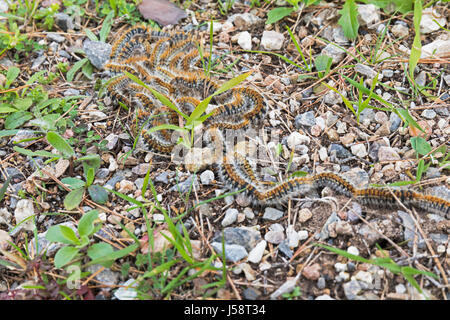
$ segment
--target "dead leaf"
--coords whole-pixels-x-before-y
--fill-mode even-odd
[[[179,20],[188,17],[185,11],[179,8],[174,4],[166,0],[143,0],[141,4],[137,7],[144,18],[153,20],[157,22],[163,26],[177,24]]]
[[[170,233],[167,228],[166,224],[163,225],[158,227],[153,231],[153,251],[151,252],[160,252],[173,246],[172,245],[162,234],[163,234],[171,238],[172,237]],[[141,253],[146,255],[149,251],[149,246],[148,235],[144,235],[140,240],[141,246]]]

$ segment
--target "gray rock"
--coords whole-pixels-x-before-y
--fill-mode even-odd
[[[261,40],[261,46],[266,50],[272,51],[273,50],[279,50],[282,48],[284,40],[284,35],[281,33],[274,31],[264,31]]]
[[[74,29],[74,25],[73,20],[70,16],[64,13],[56,13],[54,16],[54,20],[57,26],[63,30],[64,31],[72,30]]]
[[[264,251],[267,245],[267,241],[263,240],[259,242],[249,253],[247,261],[254,263],[259,263],[263,257]]]
[[[284,255],[290,259],[292,257],[294,253],[290,248],[286,239],[279,244],[278,248]]]
[[[391,31],[394,36],[399,38],[401,37],[405,37],[409,35],[409,31],[410,32],[408,27],[403,25],[404,24],[394,24],[396,25],[392,26]]]
[[[64,96],[66,97],[71,96],[75,96],[80,95],[80,91],[76,89],[70,88],[66,90],[63,93]]]
[[[422,112],[421,116],[427,119],[434,119],[436,116],[436,112],[434,110],[430,109],[426,109]]]
[[[86,54],[92,65],[101,70],[106,62],[109,60],[110,53],[112,48],[110,44],[98,41],[92,41],[88,39],[83,42],[83,48]]]
[[[197,175],[191,175],[190,177],[183,182],[177,184],[170,188],[170,191],[174,191],[179,192],[183,194],[187,192],[187,191],[191,189],[192,184],[194,184],[196,189],[198,190],[199,189],[198,178],[197,180]]]
[[[39,55],[33,62],[32,67],[31,65],[31,70],[37,70],[42,64],[46,59],[46,56],[43,54]]]
[[[60,35],[57,33],[48,33],[47,35],[47,39],[51,41],[54,41],[60,43],[64,42],[66,39],[65,37]]]
[[[317,281],[317,288],[321,290],[325,288],[326,287],[326,283],[325,278],[321,276]]]
[[[119,136],[115,134],[111,133],[104,139],[107,141],[106,148],[109,150],[113,150],[116,146],[119,139]]]
[[[303,126],[310,127],[314,126],[316,123],[315,114],[314,116],[314,111],[310,111],[303,113],[296,116],[295,119],[295,127],[299,129],[303,127]]]
[[[389,121],[390,123],[390,127],[389,129],[391,133],[396,131],[400,125],[402,120],[401,119],[398,115],[392,112],[390,115]]]
[[[447,22],[446,18],[441,16],[434,8],[430,7],[431,8],[425,8],[422,13],[422,17],[420,23],[420,30],[422,34],[427,34],[436,31],[440,30],[441,26],[446,27],[444,26],[448,23]]]
[[[6,171],[6,175],[7,177],[11,177],[11,179],[18,179],[23,180],[24,178],[23,174],[17,169],[14,167],[8,167],[4,170]]]
[[[108,176],[110,172],[109,169],[105,168],[101,168],[97,171],[96,176],[100,179],[104,179]]]
[[[370,27],[379,22],[380,21],[380,17],[379,10],[376,6],[372,4],[367,4],[369,5],[358,5],[358,21],[360,22],[361,26],[366,26]]]
[[[235,263],[243,259],[248,256],[246,249],[242,246],[235,244],[225,244],[225,255],[226,259],[234,263]],[[212,242],[211,245],[218,254],[222,254],[222,243],[218,242]]]
[[[382,70],[382,73],[383,77],[390,78],[394,75],[394,71],[391,69],[386,69]]]
[[[343,60],[346,54],[346,52],[342,49],[335,46],[337,45],[329,44],[324,48],[322,49],[321,54],[329,56],[331,59],[332,57],[333,64],[336,64]]]
[[[261,296],[261,292],[256,289],[252,287],[248,287],[243,291],[243,295],[245,300],[259,300],[257,299]]]
[[[370,79],[374,79],[377,74],[377,72],[370,67],[360,63],[357,63],[354,70],[361,74],[366,76]]]
[[[223,234],[225,243],[230,244],[236,244],[244,247],[247,251],[251,251],[261,239],[261,234],[257,231],[242,227],[229,227],[223,229]],[[212,240],[215,242],[222,242],[222,233],[217,233]]]
[[[111,178],[111,179],[106,182],[105,187],[111,189],[115,190],[115,187],[116,183],[121,181],[125,179],[124,175],[122,173],[118,172]]]
[[[438,244],[444,245],[448,242],[449,236],[445,234],[439,233],[430,233],[429,235],[432,240],[438,245],[440,245]]]
[[[234,223],[237,219],[239,212],[238,210],[233,208],[229,208],[225,213],[225,216],[222,221],[222,226],[225,227]]]
[[[378,159],[380,162],[389,161],[393,161],[400,160],[400,156],[399,155],[393,148],[385,146],[380,146],[380,147],[378,151]]]
[[[330,144],[328,151],[329,154],[341,159],[344,159],[352,157],[352,153],[346,149],[346,148],[339,144]]]
[[[264,238],[267,242],[275,244],[280,244],[285,238],[284,232],[280,231],[269,231],[265,234]]]
[[[200,176],[200,180],[203,185],[210,185],[214,180],[215,179],[214,172],[213,172],[210,170],[205,170]]]
[[[353,281],[348,282],[343,285],[344,293],[347,299],[352,300],[354,300],[358,298],[359,297],[358,294],[363,290],[359,282],[355,280],[351,280]]]
[[[106,285],[115,285],[117,284],[119,280],[120,274],[119,272],[114,272],[109,269],[104,269],[104,270],[97,274],[94,278],[98,281]],[[101,269],[99,268],[104,268],[100,265],[92,265],[87,267],[87,271],[92,273],[91,274],[97,273],[96,272]]]
[[[247,30],[252,27],[262,22],[262,19],[255,15],[250,13],[240,13],[238,14],[234,14],[227,19],[227,21],[233,23],[239,31],[240,30]]]
[[[266,207],[265,210],[263,217],[263,219],[268,220],[274,221],[280,219],[284,214],[284,212],[270,207]]]
[[[419,232],[416,232],[417,229],[414,223],[414,221],[409,214],[403,211],[399,210],[397,212],[399,217],[401,218],[404,229],[404,240],[409,242],[408,243],[408,247],[412,248],[414,244],[414,240],[417,235],[417,239],[418,247],[423,250],[426,246],[423,238]]]
[[[155,182],[162,182],[160,183],[168,184],[169,182],[168,178],[169,176],[169,172],[165,171],[159,174],[155,177]]]
[[[328,227],[331,223],[341,221],[336,212],[333,212],[329,217],[323,226],[321,232],[318,234],[316,234],[315,238],[319,240],[326,240],[330,236],[329,232]]]
[[[417,76],[415,79],[416,84],[420,86],[425,86],[426,82],[427,73],[425,71],[421,71]]]

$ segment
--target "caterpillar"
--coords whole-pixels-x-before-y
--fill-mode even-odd
[[[113,75],[106,87],[108,94],[112,100],[120,102],[130,107],[135,106],[136,110],[133,122],[136,129],[142,128],[141,138],[146,148],[169,154],[177,143],[171,140],[170,130],[151,130],[156,126],[167,124],[178,125],[179,119],[177,112],[165,105],[148,89],[131,81],[125,72],[131,73],[143,81],[147,86],[157,91],[183,113],[190,114],[202,100],[212,95],[211,104],[217,106],[203,124],[207,130],[240,130],[252,126],[258,126],[264,118],[267,105],[263,96],[253,89],[238,87],[216,94],[219,84],[205,76],[199,68],[207,57],[200,54],[199,47],[193,36],[178,32],[163,32],[140,26],[136,26],[124,31],[113,44],[109,62],[105,67]],[[311,190],[327,187],[337,193],[353,199],[364,205],[375,207],[399,208],[403,205],[429,212],[450,215],[450,201],[430,195],[426,195],[410,190],[402,190],[382,188],[358,188],[337,174],[327,172],[304,177],[293,177],[283,182],[271,186],[259,180],[246,157],[233,150],[225,144],[225,154],[218,163],[220,180],[231,189],[244,189],[253,202],[265,205],[282,202],[294,196],[309,194]]]

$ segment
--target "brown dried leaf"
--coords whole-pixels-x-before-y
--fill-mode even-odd
[[[172,25],[177,24],[179,20],[187,17],[186,12],[167,0],[143,0],[141,4],[137,7],[144,18],[153,20],[164,26],[172,24]]]

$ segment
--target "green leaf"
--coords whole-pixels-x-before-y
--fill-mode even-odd
[[[399,114],[400,115],[402,116],[404,120],[407,124],[416,128],[422,131],[423,132],[425,132],[419,125],[412,117],[409,113],[409,111],[405,109],[399,108],[397,110]]]
[[[87,28],[83,30],[88,38],[92,41],[98,41],[98,40],[97,36],[89,29]]]
[[[90,196],[93,201],[99,204],[105,204],[108,200],[108,193],[101,187],[97,185],[92,185],[88,187],[88,191]]]
[[[18,98],[14,100],[14,107],[18,109],[18,110],[25,111],[32,105],[32,99],[30,98]]]
[[[80,60],[74,64],[72,68],[68,71],[66,75],[67,77],[67,82],[72,82],[75,75],[83,66],[83,65],[89,61],[87,58],[83,58],[85,59]]]
[[[73,190],[81,188],[85,186],[85,182],[83,180],[75,178],[70,177],[66,177],[66,178],[61,179],[61,182],[67,185],[72,190]]]
[[[91,63],[89,62],[90,63],[85,63],[82,68],[82,71],[85,76],[90,80],[94,79],[93,78],[92,73],[93,75],[93,67]]]
[[[5,88],[8,89],[13,81],[17,78],[20,72],[20,69],[16,67],[9,67],[6,75]]]
[[[89,170],[92,169],[94,170],[94,174],[100,167],[101,161],[99,154],[90,154],[83,157],[77,159],[77,161],[82,161],[82,164],[85,177],[87,180]]]
[[[78,206],[81,202],[83,198],[84,190],[84,188],[80,188],[72,191],[68,194],[66,196],[64,200],[64,207],[68,210],[72,210],[78,207]]]
[[[291,14],[295,9],[291,7],[279,7],[269,11],[267,14],[268,18],[267,19],[266,24],[271,24],[276,22]]]
[[[8,176],[8,177],[0,189],[0,202],[1,202],[3,198],[9,184],[11,180],[12,176]]]
[[[356,38],[358,34],[359,24],[357,18],[358,14],[358,10],[354,0],[346,0],[343,6],[342,10],[339,11],[341,17],[337,23],[342,26],[344,34],[348,39],[352,40]]]
[[[75,233],[72,229],[66,226],[62,225],[57,225],[55,226],[51,226],[48,230],[46,234],[46,239],[52,242],[58,242],[66,244],[74,245],[78,245],[80,242]]]
[[[101,29],[99,34],[100,38],[100,41],[105,42],[110,31],[111,30],[112,20],[114,16],[114,11],[110,11],[104,21]]]
[[[89,167],[86,174],[86,185],[89,186],[93,183],[95,176],[95,171],[93,167]]]
[[[22,125],[27,121],[32,119],[33,117],[32,113],[25,111],[19,111],[14,113],[13,113],[6,117],[4,124],[5,129],[14,129],[21,126]]]
[[[414,137],[410,138],[411,145],[414,150],[421,155],[425,155],[431,152],[432,150],[432,148],[428,142],[423,138],[418,136],[419,137]]]
[[[56,149],[60,152],[61,152],[63,156],[67,157],[71,157],[75,156],[75,153],[71,146],[67,143],[65,139],[61,137],[58,133],[51,131],[49,133],[48,131],[46,138],[49,143]]]
[[[148,90],[164,105],[170,108],[179,114],[185,119],[188,119],[188,116],[185,114],[174,105],[170,99],[165,96],[147,85],[134,75],[126,71],[124,71],[125,75],[131,79],[134,82],[142,86]]]
[[[17,152],[18,152],[27,156],[33,157],[37,156],[38,157],[60,158],[60,156],[44,150],[41,150],[33,151],[15,146],[12,148]]]
[[[330,70],[332,63],[332,58],[326,55],[319,55],[315,60],[315,67],[319,74],[319,77],[322,77],[328,74]]]
[[[96,210],[91,210],[83,215],[81,219],[79,220],[78,225],[78,231],[81,237],[82,236],[91,236],[95,229],[94,222],[98,217],[98,211]]]
[[[60,268],[64,266],[74,259],[77,254],[79,253],[79,249],[76,248],[71,246],[65,246],[58,250],[58,251],[55,256],[54,263],[56,268]]]
[[[411,50],[409,61],[409,75],[411,80],[415,83],[414,76],[414,71],[416,67],[421,55],[421,51],[422,47],[420,37],[420,23],[422,16],[422,0],[415,0],[414,9],[414,21],[415,35],[413,43]]]
[[[186,123],[186,127],[188,127],[201,117],[201,116],[205,111],[210,101],[213,97],[222,93],[234,87],[240,83],[248,77],[252,72],[247,72],[236,77],[224,83],[218,90],[208,97],[201,101],[188,118]]]
[[[139,248],[139,243],[133,243],[133,244],[123,249],[112,252],[112,253],[102,257],[94,259],[90,262],[87,265],[87,266],[95,264],[100,264],[111,261],[111,260],[114,261],[123,257],[133,252]]]
[[[108,259],[108,256],[112,254],[114,251],[113,247],[109,244],[104,242],[94,244],[88,249],[87,253],[89,257],[93,260],[103,258]],[[110,268],[114,262],[113,258],[111,260],[99,263],[103,266],[107,268]]]
[[[12,107],[12,105],[4,103],[3,102],[0,106],[0,113],[10,113],[17,112],[18,110]]]

